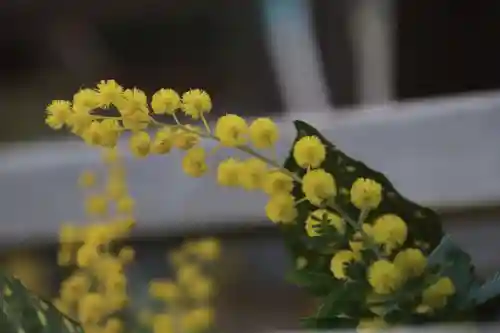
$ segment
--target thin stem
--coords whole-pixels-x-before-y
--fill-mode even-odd
[[[208,134],[211,134],[211,130],[209,125],[206,119],[202,113],[200,116],[203,123]]]

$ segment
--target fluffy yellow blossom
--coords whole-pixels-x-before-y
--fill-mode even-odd
[[[105,107],[103,108],[109,107],[111,104],[118,103],[122,96],[124,88],[118,84],[115,80],[102,80],[97,84],[98,98],[100,107]]]
[[[91,124],[93,120],[93,117],[87,112],[86,111],[74,110],[74,112],[72,113],[67,121],[67,123],[73,133],[79,135],[83,135],[83,134]]]
[[[96,182],[96,177],[95,173],[89,170],[84,170],[80,175],[78,179],[78,185],[82,188],[90,188],[94,186]]]
[[[173,142],[174,147],[183,150],[187,150],[193,147],[199,142],[200,138],[199,133],[200,129],[196,127],[187,125],[186,128],[189,130],[179,129],[174,133]]]
[[[426,268],[427,264],[427,259],[421,250],[414,248],[410,248],[402,251],[397,254],[394,259],[394,263],[401,271],[406,277],[417,277],[423,274]]]
[[[265,192],[269,195],[275,195],[281,193],[290,193],[293,189],[294,185],[292,177],[280,171],[270,171],[267,175],[264,184],[263,188]]]
[[[64,244],[68,244],[75,243],[79,241],[81,241],[82,238],[78,228],[73,225],[69,223],[65,224],[62,224],[59,231],[59,239],[60,243]]]
[[[180,108],[181,104],[181,100],[179,94],[175,90],[171,89],[161,89],[153,94],[151,102],[151,107],[154,113],[159,114],[167,114],[172,115]]]
[[[272,147],[276,143],[279,138],[279,131],[277,125],[269,118],[258,118],[252,122],[249,128],[250,135],[253,145],[257,148],[263,149]]]
[[[127,191],[128,189],[125,180],[120,176],[110,176],[106,182],[105,189],[106,194],[111,198],[115,199],[119,199],[127,196]]]
[[[151,118],[147,112],[148,111],[138,111],[128,114],[123,114],[121,119],[122,121],[123,128],[133,131],[138,131],[145,130],[148,126],[151,121]]]
[[[345,232],[345,224],[341,217],[334,213],[330,212],[325,209],[317,209],[309,215],[307,219],[305,224],[305,228],[306,232],[309,237],[313,237],[320,236],[320,232],[318,232],[318,228],[320,227],[322,222],[325,218],[329,225],[334,226],[337,231],[342,234]]]
[[[111,318],[106,321],[106,322],[103,333],[122,333],[124,330],[124,325],[122,321],[117,318]]]
[[[189,252],[199,258],[206,261],[212,261],[218,259],[220,255],[221,251],[221,247],[220,243],[217,239],[213,238],[207,238],[196,242],[189,248]]]
[[[194,147],[187,151],[182,161],[182,168],[184,172],[188,175],[192,177],[199,177],[203,175],[208,169],[206,162],[206,155],[205,150],[201,147]]]
[[[349,245],[352,251],[358,253],[366,248],[366,244],[363,240],[363,236],[361,232],[357,231],[349,242]],[[367,237],[372,238],[373,231],[373,227],[369,224],[365,223],[363,223],[362,228],[363,232],[365,233]]]
[[[166,154],[170,152],[174,144],[174,134],[171,128],[166,127],[157,131],[155,137],[151,146],[151,151],[156,154]]]
[[[171,281],[165,280],[154,280],[149,283],[149,294],[155,298],[160,299],[167,301],[173,301],[177,299],[181,295],[179,287]]]
[[[91,282],[88,276],[84,274],[75,274],[66,280],[61,284],[60,293],[60,297],[61,301],[65,302],[65,303],[78,301],[81,298],[88,292],[91,284]]]
[[[244,145],[247,141],[248,130],[249,131],[246,121],[242,118],[236,115],[228,114],[219,118],[216,124],[215,131],[215,135],[220,141],[223,146],[232,147]]]
[[[370,179],[362,178],[358,178],[353,184],[350,191],[350,199],[354,206],[361,210],[365,210],[374,209],[378,207],[382,199],[382,186],[374,180]]]
[[[100,99],[99,95],[96,91],[91,89],[85,88],[77,92],[73,97],[73,109],[78,112],[83,112],[87,113],[99,107],[100,105]]]
[[[108,213],[108,200],[106,196],[95,194],[93,195],[89,195],[85,200],[85,207],[86,213],[92,216],[102,216]]]
[[[386,214],[381,216],[376,219],[373,225],[373,238],[376,243],[383,245],[388,253],[404,244],[407,238],[408,230],[405,221],[398,216],[393,214]]]
[[[401,270],[388,260],[378,260],[371,265],[368,270],[367,277],[369,283],[377,294],[389,294],[393,292],[399,288],[402,284],[404,282],[403,277]]]
[[[363,319],[359,321],[357,328],[357,332],[360,333],[369,333],[384,332],[389,326],[388,324],[383,318],[379,317],[375,317],[373,318]]]
[[[447,277],[442,277],[436,282],[430,286],[425,289],[422,294],[422,306],[429,308],[429,310],[442,308],[446,306],[448,298],[449,297],[455,294],[455,287],[451,279]]]
[[[124,263],[129,263],[133,261],[135,257],[135,251],[132,247],[128,246],[124,246],[126,247],[121,248],[118,254],[118,258]]]
[[[84,245],[78,249],[76,257],[76,262],[78,266],[83,268],[88,267],[99,257],[99,254],[95,246],[88,245]]]
[[[180,326],[182,332],[200,332],[209,328],[213,324],[214,318],[214,314],[212,309],[207,307],[201,307],[203,308],[198,308],[190,311],[185,314],[181,317]]]
[[[266,179],[268,169],[266,163],[261,160],[257,158],[251,158],[241,163],[239,179],[240,184],[244,189],[249,190],[253,190],[262,188]]]
[[[137,88],[129,89],[124,90],[123,95],[124,103],[121,105],[117,105],[118,108],[122,116],[129,116],[135,114],[147,114],[148,112],[147,101],[147,97],[145,93],[141,90]]]
[[[118,213],[122,213],[129,214],[133,213],[135,206],[135,201],[132,197],[127,195],[122,197],[117,200],[116,205],[116,210]]]
[[[79,301],[78,308],[78,319],[84,324],[90,323],[95,324],[99,322],[106,315],[106,311],[105,300],[101,294],[97,293],[88,293]]]
[[[316,169],[306,173],[303,178],[302,186],[302,190],[304,194],[308,201],[312,203],[313,205],[320,206],[325,200],[329,199],[334,198],[337,193],[336,183],[334,177],[322,169]]]
[[[175,331],[174,321],[170,314],[156,314],[152,319],[152,327],[153,333],[174,333]]]
[[[200,267],[198,265],[191,263],[187,263],[185,264],[180,266],[177,271],[177,280],[180,285],[185,286],[190,286],[191,283],[199,278],[201,273],[200,271]]]
[[[347,250],[341,250],[336,253],[332,258],[330,264],[330,269],[335,278],[343,280],[347,279],[348,277],[346,273],[346,270],[349,264],[357,260],[359,260],[359,256],[355,253],[351,251]]]
[[[212,281],[206,278],[202,277],[197,277],[199,278],[193,280],[189,287],[186,290],[187,294],[194,300],[200,301],[202,302],[207,300],[213,295],[214,291],[214,286]]]
[[[209,113],[212,108],[212,104],[210,96],[204,91],[199,89],[193,89],[186,92],[182,95],[182,109],[184,113],[194,119],[198,119],[202,117],[204,113]]]
[[[298,214],[297,210],[295,206],[295,200],[293,196],[289,194],[282,193],[272,196],[269,200],[265,208],[266,214],[271,221],[275,223],[293,223],[295,220]]]
[[[319,167],[326,157],[326,149],[324,145],[318,137],[314,136],[305,136],[298,140],[295,144],[293,148],[293,155],[296,162],[300,167],[305,168],[314,168]]]
[[[71,102],[62,100],[54,100],[47,106],[46,110],[47,114],[46,121],[47,125],[48,125],[54,129],[59,129],[67,123],[70,118],[72,113]]]
[[[242,163],[234,158],[230,158],[223,161],[219,164],[217,171],[217,181],[219,185],[224,186],[228,186],[232,187],[240,185],[240,172],[242,168]]]
[[[133,133],[130,139],[129,143],[130,149],[133,155],[140,158],[146,157],[149,153],[150,152],[151,140],[149,134],[146,132],[141,131],[139,132]]]

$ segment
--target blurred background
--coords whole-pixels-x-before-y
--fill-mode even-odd
[[[289,120],[300,118],[311,122],[350,155],[387,174],[403,195],[441,211],[448,231],[471,254],[484,277],[500,267],[499,247],[500,227],[500,50],[497,41],[500,35],[500,2],[455,0],[228,0],[58,1],[3,0],[0,4],[0,107],[3,117],[0,126],[0,243],[5,261],[25,267],[42,292],[56,291],[62,274],[56,269],[57,232],[61,221],[84,222],[81,196],[75,184],[81,170],[101,167],[99,155],[66,133],[51,131],[43,122],[44,107],[53,99],[69,99],[79,87],[92,86],[101,79],[113,78],[125,86],[138,86],[149,94],[164,86],[182,91],[195,86],[207,90],[213,97],[216,115],[232,112],[251,117],[264,115],[274,117],[284,133],[278,155],[284,157],[294,134]],[[313,301],[283,280],[289,265],[279,234],[263,215],[264,197],[217,188],[212,177],[196,181],[183,176],[176,156],[137,161],[126,157],[130,188],[137,201],[138,228],[131,241],[139,256],[133,278],[140,282],[168,274],[164,264],[166,251],[188,238],[209,235],[221,238],[224,254],[219,269],[221,291],[217,298],[217,320],[221,333],[298,328],[298,318],[311,312]]]

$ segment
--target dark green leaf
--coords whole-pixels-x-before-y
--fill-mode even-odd
[[[500,296],[500,272],[496,272],[493,277],[480,286],[471,289],[469,297],[476,305],[483,304],[495,298]]]
[[[331,275],[320,272],[316,272],[309,270],[295,270],[287,274],[287,281],[307,290],[307,291],[316,296],[324,296],[331,292],[331,290],[341,288],[342,284]]]
[[[358,216],[360,211],[349,202],[349,190],[353,182],[359,177],[370,178],[380,183],[384,190],[382,204],[369,214],[368,219],[372,219],[386,213],[393,213],[399,215],[408,223],[409,233],[409,242],[416,241],[423,241],[429,244],[431,249],[437,246],[442,237],[443,233],[440,218],[435,212],[428,208],[419,205],[408,200],[398,193],[392,184],[382,173],[372,170],[363,163],[348,156],[325,138],[313,127],[302,121],[295,121],[295,126],[297,130],[297,136],[294,142],[305,136],[316,136],[321,139],[327,150],[326,160],[321,167],[335,176],[338,190],[337,204],[355,220]],[[301,176],[306,172],[296,164],[293,156],[293,150],[283,166],[290,171]],[[299,214],[299,225],[304,223],[310,211],[314,209],[309,203],[303,202],[298,206]],[[298,185],[293,192],[296,197],[304,197]]]
[[[26,289],[20,281],[0,271],[0,299],[1,303],[0,326],[0,332],[4,333],[83,333],[83,330],[79,324],[61,313],[49,302],[38,297]]]

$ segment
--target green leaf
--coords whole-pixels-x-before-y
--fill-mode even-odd
[[[428,243],[431,249],[438,245],[443,235],[442,225],[439,216],[433,211],[408,200],[400,194],[383,174],[371,169],[363,163],[352,158],[341,151],[313,127],[302,121],[294,121],[297,133],[294,143],[304,136],[316,136],[322,141],[326,148],[327,152],[326,158],[321,167],[334,176],[338,187],[337,205],[352,218],[356,220],[360,211],[350,203],[349,190],[355,180],[360,177],[373,179],[383,186],[383,200],[379,207],[368,215],[368,219],[372,219],[387,213],[397,214],[407,222],[409,230],[409,237],[408,242],[421,241]],[[300,238],[300,232],[304,233],[303,229],[306,218],[314,207],[307,202],[303,202],[298,205],[299,214],[298,219],[298,227],[296,232],[287,236],[295,237],[297,242]],[[293,145],[289,155],[283,167],[301,177],[306,171],[297,165],[293,157]],[[294,190],[294,195],[299,198],[304,197],[300,187],[296,186]]]
[[[470,292],[476,282],[474,274],[474,268],[471,262],[471,257],[454,243],[449,235],[445,235],[439,244],[430,255],[428,259],[429,266],[437,268],[441,276],[447,276],[453,281],[456,291],[453,301],[456,307],[463,309],[471,306],[470,297]]]
[[[330,274],[326,274],[322,272],[316,272],[309,270],[295,270],[287,274],[286,280],[306,290],[316,296],[324,296],[331,292],[332,289],[336,289],[341,288],[341,283],[337,280]]]
[[[500,296],[500,272],[496,272],[490,279],[480,286],[476,288],[472,288],[469,295],[470,299],[477,305],[483,304]]]
[[[0,319],[0,332],[5,333],[83,333],[81,326],[73,320],[58,311],[50,302],[38,297],[26,289],[20,281],[0,271],[0,300],[1,304]]]

